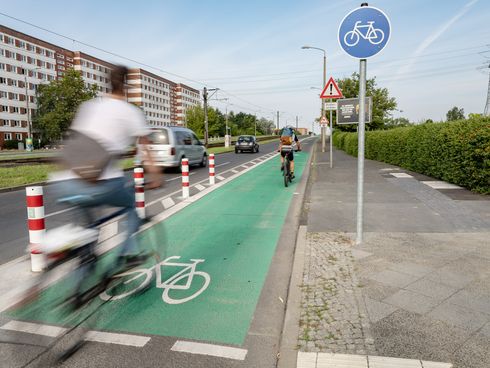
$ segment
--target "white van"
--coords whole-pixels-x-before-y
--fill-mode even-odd
[[[204,168],[207,164],[207,152],[204,144],[200,141],[192,130],[186,128],[173,126],[158,128],[152,128],[152,132],[149,138],[152,143],[148,147],[156,165],[164,167],[180,167],[182,158],[187,158],[190,165],[199,165]],[[140,160],[141,158],[138,154]]]

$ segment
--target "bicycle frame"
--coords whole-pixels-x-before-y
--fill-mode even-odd
[[[371,32],[372,34],[374,30],[374,21],[370,21],[366,22],[369,24],[365,25],[360,25],[361,23],[361,21],[357,21],[355,24],[355,25],[353,30],[363,38],[363,39],[368,40],[370,36]],[[361,29],[365,29],[367,28],[367,29],[365,36],[361,31]]]
[[[196,265],[205,261],[202,259],[189,259],[195,263],[190,264],[186,263],[171,262],[167,262],[172,259],[180,259],[180,256],[171,256],[154,266],[157,278],[156,279],[156,288],[165,288],[171,285],[172,281],[176,279],[189,271],[189,276],[185,285],[173,285],[173,289],[188,289],[192,282],[192,276],[196,270]],[[162,282],[162,266],[180,266],[184,268],[178,272],[168,279]]]

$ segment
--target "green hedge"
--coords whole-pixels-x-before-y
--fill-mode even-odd
[[[389,130],[370,131],[366,132],[365,149],[365,158],[373,160],[382,161],[455,184],[485,194],[490,194],[490,118],[477,117],[472,119],[440,123],[428,123],[416,126],[397,128]],[[335,146],[353,156],[357,156],[357,133],[339,132],[334,134],[333,142]]]

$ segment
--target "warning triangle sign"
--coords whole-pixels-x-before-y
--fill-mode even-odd
[[[342,98],[343,96],[333,77],[330,77],[330,78],[324,88],[320,96],[320,98],[324,99],[335,99]]]
[[[325,119],[327,118],[323,116],[320,121],[320,124],[326,124],[330,123],[328,121],[328,119]]]

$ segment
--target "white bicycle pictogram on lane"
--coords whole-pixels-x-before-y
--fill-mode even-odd
[[[346,33],[344,37],[344,42],[347,46],[351,47],[357,45],[361,38],[365,39],[374,45],[380,44],[384,39],[385,36],[383,31],[379,28],[373,28],[374,21],[368,21],[366,25],[361,25],[361,21],[357,21],[354,26],[354,29]]]
[[[201,271],[196,271],[196,265],[205,261],[204,259],[190,259],[191,263],[186,263],[172,262],[170,261],[180,259],[180,256],[170,256],[161,262],[147,269],[138,269],[122,273],[115,276],[121,278],[128,278],[121,283],[128,288],[124,290],[107,290],[100,294],[100,298],[105,301],[114,300],[119,300],[144,289],[149,285],[152,280],[153,271],[155,273],[156,283],[155,287],[163,289],[162,299],[165,303],[172,304],[182,304],[195,298],[201,294],[209,285],[211,278],[208,273]],[[172,290],[189,290],[196,275],[203,279],[203,285],[189,296],[181,298],[173,298],[168,294]],[[184,268],[164,281],[162,270],[164,266],[182,267]]]

